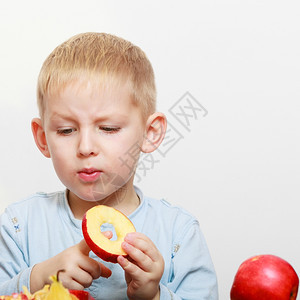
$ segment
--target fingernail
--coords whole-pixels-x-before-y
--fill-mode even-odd
[[[125,237],[125,240],[130,241],[134,240],[133,239],[133,234],[132,233],[128,233]]]
[[[121,254],[118,258],[119,262],[122,263],[126,260],[124,258]]]
[[[126,248],[125,249],[129,247],[129,244],[128,243],[124,241],[122,244],[122,248]]]

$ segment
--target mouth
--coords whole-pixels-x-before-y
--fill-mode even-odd
[[[77,172],[78,175],[81,180],[85,182],[93,182],[97,180],[100,176],[102,172],[101,170],[93,168],[85,168]]]

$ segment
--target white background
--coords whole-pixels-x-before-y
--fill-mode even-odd
[[[164,157],[156,156],[159,161],[143,178],[139,184],[149,196],[162,197],[193,212],[199,220],[209,246],[219,280],[220,299],[229,299],[229,293],[235,272],[242,261],[253,255],[266,253],[280,256],[291,263],[299,275],[300,271],[300,109],[300,42],[300,4],[296,1],[224,1],[220,0],[212,1],[103,1],[99,0],[71,1],[2,1],[0,9],[0,39],[0,132],[1,136],[0,163],[0,213],[9,204],[37,191],[53,191],[62,188],[55,175],[51,163],[38,152],[31,135],[30,126],[31,118],[37,115],[35,91],[37,75],[46,56],[59,44],[76,33],[90,31],[107,32],[122,36],[140,46],[147,54],[155,69],[158,92],[158,109],[170,116],[168,109],[188,90],[208,111],[207,116],[192,120],[189,133],[174,119],[169,118],[184,137]]]

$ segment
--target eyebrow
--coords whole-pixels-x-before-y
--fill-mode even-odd
[[[111,115],[109,114],[105,114],[101,116],[95,116],[95,120],[101,122],[99,121],[103,121],[110,120],[112,117],[113,115],[114,120],[121,121],[121,122],[129,118],[127,117],[129,116],[122,114],[115,113]],[[57,112],[53,112],[50,116],[50,119],[60,119],[70,121],[74,121],[73,115],[72,114],[70,115]]]
[[[61,119],[68,120],[72,120],[72,116],[59,113],[55,112],[49,115],[50,119]]]

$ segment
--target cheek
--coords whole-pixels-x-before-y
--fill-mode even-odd
[[[74,151],[74,147],[75,143],[74,140],[70,139],[57,138],[55,134],[49,134],[51,135],[47,136],[47,144],[48,142],[49,151],[51,155],[51,157],[54,157],[59,158],[65,156],[69,156],[72,151]]]
[[[58,158],[60,157],[53,156],[52,159],[53,166],[59,178],[68,172],[68,162],[65,160]]]
[[[140,153],[140,149],[134,146],[126,152],[121,153],[118,159],[117,163],[116,168],[121,176],[125,178],[132,175],[135,170],[137,164],[139,159]]]
[[[65,146],[63,147],[56,147],[58,146],[52,147],[50,146],[49,148],[50,154],[52,161],[54,167],[57,172],[60,171],[65,170],[66,171],[69,165],[72,165],[73,157],[70,150],[70,147]]]
[[[141,151],[141,147],[142,143],[140,138],[139,140],[136,136],[136,138],[128,138],[128,140],[124,141],[121,148],[119,145],[118,158],[120,163],[121,162],[125,160],[129,160],[131,164],[134,164],[138,159],[140,155]]]

